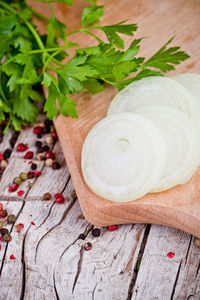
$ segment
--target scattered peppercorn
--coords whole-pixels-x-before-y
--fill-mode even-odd
[[[43,200],[50,200],[52,197],[50,193],[45,193],[43,196]]]
[[[10,144],[11,148],[14,148],[15,144],[17,140],[17,137],[12,137],[10,140]]]
[[[2,168],[6,168],[8,164],[8,162],[7,161],[3,159],[2,161],[1,159],[0,165]]]
[[[34,178],[35,177],[39,177],[42,173],[39,171],[33,171]]]
[[[88,251],[92,249],[92,244],[89,242],[84,244],[84,248],[87,252]]]
[[[34,154],[32,151],[28,151],[24,156],[24,159],[32,159]]]
[[[46,159],[45,164],[47,166],[52,166],[53,164],[53,160],[49,158],[50,159]]]
[[[46,143],[50,145],[54,143],[54,139],[50,134],[48,137],[47,135],[45,142],[46,140]]]
[[[8,215],[7,219],[7,223],[10,224],[14,224],[16,221],[16,216],[12,214],[11,214],[9,215]]]
[[[38,135],[37,133],[37,138],[40,139],[42,138],[42,134],[40,132]]]
[[[33,131],[34,133],[38,135],[39,134],[42,132],[42,127],[38,126],[34,128]]]
[[[27,150],[28,148],[29,147],[25,144],[21,143],[19,145],[18,143],[16,150],[19,152],[23,152]]]
[[[48,150],[45,154],[45,159],[51,158],[51,159],[55,160],[55,153],[49,150],[49,152]]]
[[[77,195],[75,189],[73,191],[72,189],[71,196],[74,201],[77,197]]]
[[[10,158],[12,151],[11,149],[6,149],[3,154],[3,156],[5,160],[9,158]]]
[[[6,228],[2,228],[1,230],[0,228],[0,232],[1,236],[3,236],[7,234],[9,235],[10,234],[8,229]]]
[[[51,126],[52,125],[52,121],[48,119],[47,118],[44,122],[47,127]]]
[[[85,234],[81,233],[78,237],[78,239],[86,240],[84,239],[86,238]]]
[[[50,150],[50,149],[48,145],[46,145],[42,147],[44,153],[45,152]]]
[[[15,183],[19,185],[22,183],[22,179],[20,177],[16,177],[15,179],[14,177],[13,183]]]
[[[106,229],[108,231],[114,231],[118,229],[118,225],[109,225],[111,226],[107,226]]]
[[[0,220],[0,229],[4,228],[3,227],[3,224]]]
[[[28,174],[24,172],[22,172],[22,174],[21,172],[19,176],[22,180],[23,181],[24,181],[28,179]]]
[[[21,231],[24,227],[25,226],[21,223],[20,223],[16,225],[15,226],[16,230],[19,234]]]
[[[11,260],[15,260],[16,258],[13,254],[9,256],[11,257],[10,258]]]
[[[40,141],[36,141],[35,145],[37,148],[41,148],[42,146],[42,142]]]
[[[14,183],[10,185],[9,188],[9,192],[14,192],[18,189],[19,185],[16,183]]]
[[[37,164],[33,163],[32,165],[31,163],[31,168],[32,170],[36,170],[37,168]]]
[[[12,240],[12,238],[10,234],[6,234],[2,236],[2,240],[6,242],[8,242]]]
[[[95,237],[99,237],[100,235],[100,229],[96,228],[95,227],[92,231],[92,235]]]
[[[4,158],[2,153],[0,153],[0,161],[4,160],[2,159]]]
[[[34,174],[33,171],[29,171],[27,175],[28,177],[26,178],[30,179],[34,178]]]
[[[0,218],[6,218],[8,214],[7,211],[8,210],[3,209],[0,211]]]
[[[54,130],[54,132],[51,132],[51,136],[55,139],[53,140],[56,141],[58,137],[57,138],[57,134]]]
[[[43,147],[38,147],[37,149],[37,153],[41,153],[45,152],[43,149]]]
[[[58,162],[53,162],[52,167],[55,171],[56,170],[60,169],[60,163]]]
[[[43,153],[39,153],[37,156],[38,160],[42,161],[45,160],[45,154]]]
[[[50,133],[50,127],[45,127],[42,129],[42,133],[45,134]]]

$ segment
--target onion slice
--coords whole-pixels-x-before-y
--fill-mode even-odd
[[[194,123],[199,127],[199,120],[200,110],[195,97],[185,88],[181,84],[170,78],[164,77],[154,76],[156,77],[147,77],[140,80],[134,82],[130,84],[122,90],[115,96],[110,105],[108,111],[108,115],[118,112],[137,112],[140,107],[148,106],[152,106],[163,105],[173,107],[181,111],[187,116],[194,121]]]
[[[166,159],[166,149],[165,142],[158,128],[154,125],[152,121],[139,114],[131,113],[118,113],[105,118],[95,125],[86,138],[82,150],[82,157],[81,159],[82,171],[86,184],[97,194],[106,199],[118,202],[123,202],[135,200],[141,197],[150,191],[159,180],[164,171]]]
[[[181,112],[175,109],[168,107],[146,107],[140,109],[141,114],[146,117],[153,121],[156,126],[160,129],[165,139],[166,144],[167,156],[166,167],[161,178],[157,183],[152,190],[152,192],[158,192],[166,190],[178,184],[182,184],[189,180],[197,168],[200,161],[200,140],[198,131],[190,119]]]

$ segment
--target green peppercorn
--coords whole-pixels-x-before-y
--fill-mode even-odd
[[[72,198],[75,199],[77,198],[76,191],[74,190],[76,189],[72,190],[71,195]]]
[[[3,227],[3,223],[1,221],[0,223],[0,229],[4,228]]]
[[[13,183],[17,183],[19,186],[22,182],[22,179],[20,177],[16,177],[15,179],[14,177]]]
[[[23,181],[24,181],[28,179],[28,177],[27,173],[23,172],[22,173],[21,172],[19,176],[22,180]]]
[[[50,131],[51,133],[55,131],[55,128],[52,124],[50,127]]]
[[[6,242],[8,242],[12,240],[12,238],[10,234],[4,234],[6,235],[2,236],[2,240]]]
[[[43,200],[50,200],[52,197],[50,193],[45,193],[43,196]]]
[[[12,214],[11,214],[9,215],[8,215],[7,219],[7,223],[10,224],[14,224],[16,221],[16,216]]]

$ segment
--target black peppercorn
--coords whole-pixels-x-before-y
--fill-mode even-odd
[[[43,147],[38,147],[37,149],[37,153],[43,153],[44,152]]]
[[[0,211],[0,218],[6,218],[8,214],[7,211],[8,210],[4,210],[4,209]]]
[[[28,179],[30,179],[34,178],[34,173],[31,171],[29,171],[27,175],[28,175]]]
[[[7,234],[9,235],[9,230],[6,228],[2,228],[1,230],[0,228],[0,232],[1,236],[3,236]]]
[[[17,140],[17,137],[12,137],[10,140],[10,145],[13,149]]]
[[[92,231],[92,235],[95,237],[99,237],[100,235],[100,229],[96,228],[95,227]]]
[[[45,152],[50,150],[50,147],[47,145],[46,145],[42,147],[44,153]]]
[[[55,170],[56,170],[60,169],[60,163],[59,162],[55,162],[52,164],[52,168]]]
[[[6,149],[3,154],[3,156],[5,160],[9,158],[10,158],[12,151],[11,149]]]
[[[42,146],[42,142],[40,141],[36,141],[35,145],[37,148],[41,148]]]
[[[85,234],[81,233],[78,238],[79,239],[85,240],[86,237]]]
[[[43,127],[42,129],[42,133],[45,134],[50,133],[50,127]]]
[[[31,168],[32,170],[36,170],[37,168],[37,164],[33,163],[31,166]]]
[[[38,135],[37,133],[37,138],[40,139],[42,138],[42,134],[40,132]]]
[[[49,126],[52,125],[52,121],[48,119],[46,119],[45,122],[44,122],[47,127],[51,127]]]

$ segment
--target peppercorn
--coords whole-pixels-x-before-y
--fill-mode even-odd
[[[10,234],[6,234],[2,236],[2,240],[6,242],[10,242],[12,239],[11,235]]]
[[[45,154],[45,159],[51,158],[51,159],[55,160],[55,153],[51,151],[47,151]]]
[[[52,167],[55,171],[56,170],[60,169],[60,163],[58,162],[53,162]]]
[[[35,145],[37,148],[41,148],[42,146],[42,142],[40,141],[36,141]]]
[[[78,237],[78,239],[86,240],[84,239],[86,238],[85,234],[81,233]]]
[[[16,150],[19,152],[23,152],[27,150],[28,148],[29,147],[25,144],[21,143],[19,145],[18,143]]]
[[[94,228],[92,231],[92,235],[95,237],[99,237],[100,235],[100,230],[98,228]]]
[[[50,193],[45,193],[43,196],[43,200],[50,200],[52,197]]]
[[[45,164],[47,166],[52,166],[53,162],[54,161],[50,158],[48,159],[46,159]]]
[[[20,177],[16,177],[15,179],[14,177],[13,183],[15,183],[19,185],[22,183],[22,179]]]
[[[19,185],[16,183],[14,183],[10,185],[9,188],[9,192],[14,192],[18,189]]]
[[[42,127],[38,126],[36,126],[33,130],[34,133],[38,135],[39,134],[42,132]]]
[[[10,140],[10,144],[11,148],[14,148],[15,144],[17,140],[17,137],[12,137]]]
[[[87,252],[88,251],[92,249],[92,244],[89,242],[84,244],[84,248]]]
[[[42,133],[45,134],[50,133],[50,127],[45,127],[42,129]]]
[[[30,179],[34,178],[34,174],[33,171],[29,171],[27,175],[28,177],[28,179]]]
[[[7,223],[10,224],[14,224],[16,221],[16,216],[12,214],[11,214],[9,215],[8,215],[7,219]]]
[[[20,132],[16,131],[14,132],[12,137],[14,138],[18,138],[19,134],[19,133]]]
[[[74,201],[77,197],[77,195],[75,189],[73,191],[72,189],[71,196]]]
[[[55,139],[53,140],[56,141],[58,137],[57,138],[57,134],[54,130],[54,132],[51,132],[51,136]]]
[[[51,126],[52,125],[52,121],[48,119],[47,118],[44,122],[47,127]]]
[[[52,144],[54,143],[54,140],[52,136],[50,135],[48,136],[47,136],[45,140],[47,144],[51,145]]]
[[[37,164],[33,163],[31,166],[31,168],[32,170],[36,170],[37,168]]]
[[[6,168],[8,164],[8,163],[6,160],[2,160],[0,163],[0,165],[2,168]]]
[[[9,158],[10,158],[12,151],[11,149],[6,149],[3,154],[5,160]]]
[[[0,220],[0,229],[4,228],[3,227],[3,224]]]
[[[27,151],[29,152],[26,152],[25,156],[24,154],[24,159],[32,159],[34,154],[32,151]]]
[[[0,175],[2,175],[5,170],[5,168],[4,167],[0,167]]]
[[[43,147],[38,147],[37,149],[37,153],[43,153],[44,152]]]
[[[1,236],[3,236],[7,234],[9,235],[9,232],[7,228],[1,228],[0,231]]]
[[[6,218],[8,214],[7,215],[7,210],[3,209],[0,211],[0,218]]]
[[[22,173],[21,172],[19,176],[22,180],[23,181],[24,181],[28,179],[28,177],[27,173],[23,172]]]
[[[48,145],[46,145],[42,147],[44,153],[45,152],[50,150],[50,149]]]
[[[38,135],[37,133],[37,138],[40,139],[42,138],[42,134],[40,132]]]
[[[37,156],[38,160],[42,161],[45,160],[45,154],[43,153],[39,153]]]

